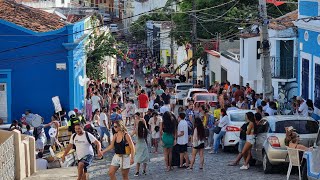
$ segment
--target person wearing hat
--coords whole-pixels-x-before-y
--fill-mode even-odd
[[[308,107],[305,100],[300,96],[297,96],[296,101],[297,99],[296,108],[296,113],[302,116],[307,117],[308,115]]]
[[[80,121],[77,117],[75,111],[69,111],[68,115],[70,119],[69,118],[68,125],[68,130],[72,132],[72,133],[76,133],[75,132],[74,124],[79,123],[80,123]]]
[[[311,149],[301,144],[299,144],[300,138],[299,139],[299,134],[295,131],[297,130],[293,128],[295,127],[290,126],[289,127],[285,127],[286,133],[285,144],[290,148],[297,149],[303,151],[307,151]]]

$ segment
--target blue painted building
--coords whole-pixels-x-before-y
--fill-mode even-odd
[[[5,122],[9,123],[14,119],[19,119],[26,109],[29,109],[45,118],[45,122],[50,121],[50,117],[54,112],[54,107],[51,98],[55,96],[59,96],[62,107],[67,110],[75,108],[83,109],[85,92],[84,87],[80,85],[79,80],[85,76],[85,43],[90,31],[85,30],[91,27],[90,17],[86,17],[76,22],[69,22],[61,21],[59,16],[42,11],[17,4],[11,1],[1,1],[0,8],[5,11],[0,11],[0,116]]]
[[[320,110],[320,20],[314,20],[310,18],[320,16],[320,1],[316,0],[299,0],[299,19],[295,24],[298,28],[298,44],[299,48],[298,53],[298,90],[299,94],[305,99],[309,99],[313,100],[316,108]]]

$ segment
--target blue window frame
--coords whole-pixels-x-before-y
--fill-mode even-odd
[[[309,60],[303,58],[302,61],[302,79],[301,77],[302,81],[301,83],[302,91],[301,89],[302,93],[301,95],[304,99],[308,99],[309,97]]]
[[[315,82],[314,97],[314,103],[315,107],[319,108],[320,110],[320,64],[315,64],[315,77],[314,84]]]

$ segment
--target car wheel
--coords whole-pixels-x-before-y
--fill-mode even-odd
[[[263,170],[265,174],[268,174],[272,172],[272,165],[269,161],[268,157],[266,153],[264,153],[263,156],[263,160],[262,164],[263,166]]]
[[[307,163],[305,162],[302,167],[302,180],[308,180],[307,169]]]

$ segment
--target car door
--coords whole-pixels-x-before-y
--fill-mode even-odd
[[[260,161],[262,160],[262,150],[264,145],[267,140],[268,137],[267,137],[269,129],[269,123],[265,120],[261,120],[260,122],[261,124],[257,126],[258,131],[256,136],[256,140],[254,146],[254,150],[256,159]]]

